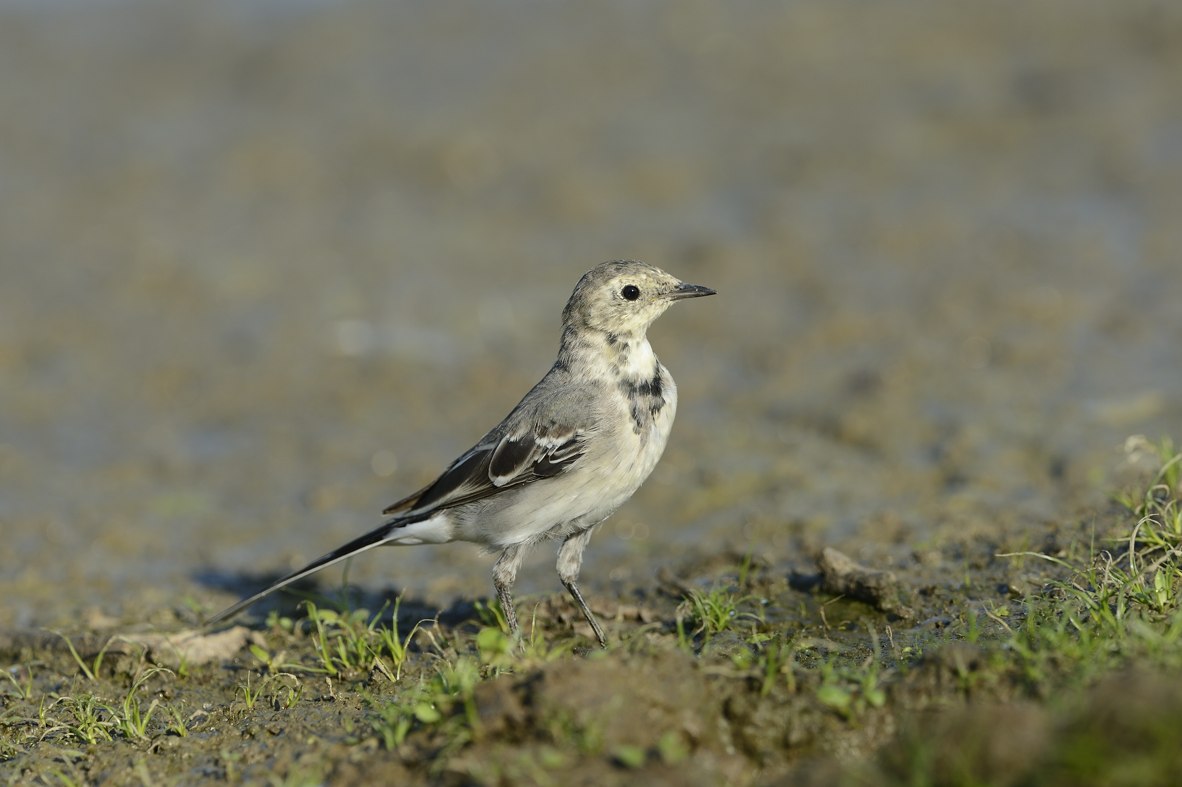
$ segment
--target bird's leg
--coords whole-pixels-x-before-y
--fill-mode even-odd
[[[524,555],[521,545],[512,545],[503,550],[494,565],[493,572],[493,580],[496,593],[508,626],[510,635],[516,639],[519,635],[519,628],[512,596],[512,588]]]
[[[601,647],[606,648],[607,644],[603,631],[589,608],[576,584],[581,568],[583,550],[590,539],[593,527],[566,538],[558,551],[557,568],[560,579],[580,609],[585,618],[590,625]]]

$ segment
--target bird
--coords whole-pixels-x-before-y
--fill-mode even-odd
[[[686,283],[652,265],[633,260],[615,260],[598,265],[581,276],[563,310],[559,352],[551,368],[502,421],[454,461],[433,482],[383,509],[387,521],[207,619],[206,627],[225,621],[269,594],[336,563],[376,547],[472,542],[497,555],[492,571],[493,586],[511,637],[521,636],[512,596],[516,576],[528,548],[543,541],[559,540],[556,567],[559,578],[591,628],[600,646],[607,648],[606,636],[577,585],[585,548],[596,528],[626,502],[649,476],[665,449],[677,408],[677,387],[647,340],[647,328],[676,301],[717,294],[712,288]]]

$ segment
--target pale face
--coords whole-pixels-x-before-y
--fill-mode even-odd
[[[564,312],[564,318],[568,321],[574,320],[587,327],[618,335],[642,334],[676,299],[714,294],[708,288],[685,284],[675,277],[651,265],[633,261],[603,263],[585,274],[579,282]]]

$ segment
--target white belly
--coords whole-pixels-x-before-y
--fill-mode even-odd
[[[611,429],[604,429],[593,435],[588,452],[571,470],[556,477],[528,484],[476,503],[452,510],[453,539],[474,542],[496,549],[543,540],[564,538],[599,524],[628,500],[651,473],[663,453],[676,411],[676,387],[667,375],[665,403],[639,433],[634,429],[628,404],[621,396],[617,413],[610,415]]]

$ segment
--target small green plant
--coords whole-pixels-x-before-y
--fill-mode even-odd
[[[748,552],[744,556],[738,568],[737,581],[737,586],[741,588],[749,588],[754,557],[752,553]]]
[[[69,719],[60,722],[59,727],[64,729],[80,742],[93,745],[101,741],[112,741],[111,730],[117,725],[111,719],[110,709],[91,694],[85,694],[78,697],[71,696],[59,698],[58,702],[70,715]]]
[[[0,762],[8,762],[23,753],[23,750],[11,741],[0,739]]]
[[[16,690],[19,699],[27,701],[32,697],[34,681],[32,667],[27,664],[23,669],[23,682],[13,673],[21,668],[15,667],[4,670],[0,673]]]
[[[130,740],[148,740],[147,729],[153,715],[159,703],[158,699],[153,699],[145,711],[139,699],[138,692],[145,682],[155,675],[163,673],[174,674],[169,670],[162,668],[151,668],[142,672],[134,681],[122,700],[121,707],[122,713],[114,713],[119,730]]]
[[[689,606],[689,616],[693,626],[692,635],[701,634],[707,641],[715,635],[730,628],[739,617],[750,617],[754,619],[753,615],[739,613],[740,605],[749,600],[748,596],[738,594],[717,586],[708,591],[691,590],[686,598]],[[683,638],[684,632],[678,638]]]
[[[295,629],[295,622],[291,617],[282,615],[276,610],[272,610],[268,614],[264,623],[268,629],[280,631],[291,634]]]
[[[330,675],[335,676],[340,673],[336,666],[333,653],[333,648],[329,641],[330,637],[329,630],[337,625],[339,617],[336,613],[330,610],[321,611],[313,601],[304,602],[307,612],[307,617],[314,627],[313,645],[321,663],[321,671]]]
[[[664,733],[657,741],[657,752],[663,762],[667,765],[675,766],[684,761],[690,754],[690,749],[681,732],[671,730]]]
[[[847,655],[827,656],[819,664],[820,685],[816,691],[816,697],[823,704],[836,712],[847,721],[855,720],[872,708],[883,708],[887,698],[883,687],[884,675],[882,648],[875,630],[872,626],[867,626],[871,651],[860,663],[852,663]]]
[[[820,670],[821,684],[816,693],[817,700],[832,709],[848,721],[858,718],[870,708],[882,708],[886,701],[886,695],[881,685],[881,672],[877,659],[871,656],[859,667],[839,666],[832,662],[823,663]]]
[[[513,662],[514,644],[512,638],[499,627],[485,627],[480,629],[476,636],[476,643],[481,663],[489,666],[496,671],[509,667]]]
[[[303,683],[296,675],[289,673],[277,673],[268,676],[264,684],[271,685],[271,698],[272,706],[277,710],[283,710],[291,708],[301,699],[303,690]]]
[[[236,783],[240,781],[241,774],[239,770],[239,764],[243,758],[242,752],[226,748],[219,751],[218,756],[218,760],[224,769],[225,781],[229,783]]]
[[[312,602],[307,602],[308,619],[312,625],[312,642],[321,666],[312,670],[335,677],[377,669],[392,681],[398,680],[403,666],[409,656],[409,643],[420,628],[418,623],[404,639],[397,630],[397,617],[400,604],[399,598],[394,605],[392,622],[388,627],[380,623],[390,604],[385,605],[371,617],[366,609],[358,609],[343,613],[320,609]]]
[[[251,674],[247,674],[245,682],[238,685],[235,693],[241,696],[245,710],[252,711],[265,692],[269,692],[270,702],[275,709],[287,709],[296,704],[302,696],[303,684],[297,676],[291,673],[279,672],[263,676],[257,685],[252,685]]]
[[[762,668],[760,691],[760,696],[767,696],[772,692],[776,685],[782,682],[789,692],[795,692],[796,684],[794,665],[794,654],[795,650],[789,643],[782,640],[773,640],[761,649],[759,663]]]
[[[190,670],[189,656],[187,651],[183,649],[179,652],[175,675],[179,679],[183,680],[189,678]]]
[[[124,737],[130,740],[148,740],[147,728],[158,704],[158,700],[153,699],[146,711],[133,695],[130,694],[123,699],[123,714],[116,716],[117,728],[123,733]]]
[[[273,652],[256,643],[251,643],[248,648],[250,652],[266,670],[268,674],[277,674],[294,668],[298,669],[300,665],[294,665],[284,661],[287,652],[281,650]]]
[[[616,762],[626,768],[633,769],[638,769],[644,766],[648,758],[648,751],[643,747],[631,744],[621,744],[614,749],[613,756]]]
[[[462,708],[464,716],[470,727],[474,728],[480,725],[474,699],[475,686],[481,681],[480,667],[476,661],[468,657],[461,656],[453,661],[445,663],[437,667],[435,676],[430,684],[438,706],[450,707],[458,702]]]
[[[241,684],[237,687],[236,693],[241,695],[245,706],[248,711],[253,710],[256,703],[265,684],[265,680],[256,687],[252,687],[251,682],[251,673],[248,672],[245,683]]]
[[[375,660],[382,670],[391,681],[397,681],[401,678],[402,670],[410,655],[409,645],[420,629],[421,621],[416,624],[404,638],[399,634],[397,622],[400,608],[401,596],[395,599],[391,625],[377,627],[377,637],[379,656]],[[380,654],[385,654],[390,658],[392,669],[387,669]]]
[[[547,642],[537,620],[537,612],[536,607],[530,622],[529,635],[519,642],[517,659],[523,665],[528,665],[551,662],[571,652],[575,642],[568,640],[555,643]],[[516,666],[510,662],[509,667]]]
[[[1122,493],[1116,497],[1134,519],[1132,524],[1108,543],[1115,545],[1112,550],[1093,548],[1088,560],[1071,561],[1035,554],[1062,567],[1065,577],[1051,584],[1050,592],[1032,599],[1020,624],[1012,627],[1005,646],[1015,655],[1015,667],[1035,691],[1045,691],[1046,681],[1055,674],[1070,673],[1074,681],[1082,682],[1135,658],[1160,667],[1182,668],[1179,646],[1182,642],[1182,514],[1179,501],[1182,458],[1168,439],[1155,446],[1140,438],[1131,441],[1138,451],[1150,451],[1160,464],[1154,479],[1142,489]]]
[[[412,728],[415,720],[415,715],[409,705],[399,700],[395,700],[377,705],[377,717],[371,720],[371,727],[380,737],[385,748],[392,751],[401,745]]]
[[[500,629],[504,632],[508,633],[508,625],[506,616],[498,601],[493,601],[486,603],[478,600],[474,602],[474,607],[481,624],[485,627],[495,627]]]
[[[71,639],[60,631],[52,630],[51,633],[55,634],[64,640],[71,655],[88,680],[92,682],[96,681],[103,659],[113,640],[109,639],[94,657],[90,665],[80,656]]]
[[[60,698],[51,700],[47,695],[41,695],[38,705],[38,715],[36,721],[37,726],[43,730],[47,729],[49,725],[49,712],[60,702]]]
[[[678,614],[675,618],[675,626],[678,648],[687,653],[692,653],[694,649],[692,638],[687,631],[682,614]]]
[[[167,731],[181,738],[187,737],[188,731],[188,725],[179,707],[174,705],[168,705],[164,708],[168,716],[168,722],[166,726]]]
[[[402,693],[392,701],[379,703],[369,698],[377,713],[370,723],[373,730],[380,736],[385,748],[392,750],[401,745],[411,731],[417,727],[428,727],[448,723],[448,742],[445,748],[451,750],[460,748],[470,740],[479,724],[474,698],[475,687],[481,680],[480,664],[472,657],[460,656],[449,661],[444,661],[437,667],[434,675],[411,690]],[[493,631],[505,637],[498,629],[487,628],[481,631]],[[489,640],[485,647],[500,648]],[[484,635],[490,640],[492,635]]]

